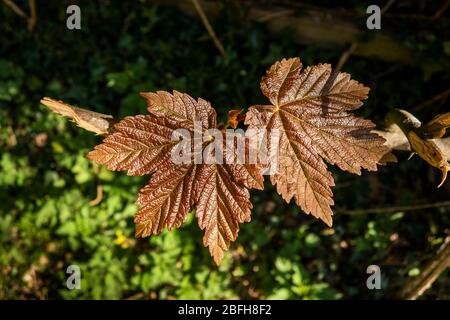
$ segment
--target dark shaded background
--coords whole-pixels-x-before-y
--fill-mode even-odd
[[[179,230],[148,239],[134,239],[134,202],[138,190],[148,178],[132,177],[94,167],[84,156],[100,139],[51,113],[38,102],[42,97],[48,96],[118,117],[146,112],[144,100],[138,96],[139,91],[178,90],[211,101],[223,121],[228,110],[266,102],[259,89],[259,80],[272,63],[284,57],[299,56],[305,65],[323,62],[335,64],[351,43],[325,43],[308,31],[312,39],[304,39],[292,28],[279,28],[291,19],[305,17],[322,26],[321,19],[352,25],[362,32],[354,40],[363,45],[379,34],[387,35],[409,54],[394,60],[355,52],[345,63],[343,70],[371,88],[369,99],[358,114],[369,118],[381,126],[385,114],[396,106],[410,111],[427,121],[437,114],[450,111],[446,95],[430,100],[450,88],[450,63],[449,10],[432,20],[447,1],[396,0],[382,17],[382,31],[368,31],[365,27],[367,1],[207,1],[205,11],[212,2],[215,10],[206,12],[228,56],[223,59],[189,1],[117,1],[38,1],[36,25],[32,31],[27,30],[27,22],[2,2],[0,10],[0,298],[39,298],[60,299],[83,298],[190,299],[241,298],[316,299],[354,298],[371,299],[391,297],[410,279],[418,275],[425,261],[433,256],[449,231],[449,207],[441,207],[424,210],[389,210],[395,206],[411,206],[449,201],[450,182],[436,190],[441,174],[416,157],[408,160],[408,153],[398,153],[399,163],[383,167],[376,173],[365,172],[359,177],[330,167],[336,179],[334,228],[329,229],[322,223],[304,214],[293,204],[285,204],[268,182],[265,190],[251,193],[254,206],[251,223],[242,225],[238,240],[233,245],[218,269],[202,244],[202,234],[192,216]],[[450,283],[447,270],[422,297],[450,299]],[[82,13],[82,30],[70,32],[66,27],[66,6],[78,3]],[[80,265],[82,272],[82,290],[66,289],[66,267],[71,264]],[[366,268],[372,264],[380,265],[382,272],[382,290],[368,290]],[[96,206],[89,205],[99,185],[104,189],[103,201]],[[279,16],[253,18],[254,9],[269,12],[287,11]],[[17,5],[28,13],[28,1],[16,0]],[[389,208],[376,213],[366,212],[373,208]],[[382,8],[388,1],[377,1]]]

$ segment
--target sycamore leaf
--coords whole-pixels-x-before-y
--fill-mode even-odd
[[[278,149],[278,171],[270,177],[278,192],[288,203],[293,197],[296,202],[305,212],[323,220],[327,225],[332,226],[332,209],[333,201],[331,187],[335,184],[332,175],[328,172],[324,160],[356,175],[361,173],[361,169],[376,170],[380,160],[389,150],[384,145],[384,139],[371,132],[374,127],[373,122],[353,116],[349,111],[357,109],[362,105],[362,100],[366,99],[369,89],[351,79],[349,74],[344,73],[332,74],[331,66],[327,64],[320,64],[303,69],[299,57],[274,63],[261,82],[261,89],[272,105],[257,105],[250,107],[244,122],[254,129],[267,128],[268,140],[277,139],[276,145]],[[278,133],[276,139],[273,131]]]
[[[136,227],[136,235],[143,237],[159,233],[165,228],[170,230],[179,226],[185,221],[187,214],[195,208],[199,226],[204,232],[203,244],[207,247],[218,265],[232,241],[236,240],[240,223],[250,221],[250,211],[252,207],[248,188],[263,188],[263,179],[258,166],[235,162],[231,164],[211,161],[198,163],[194,161],[196,153],[191,151],[188,163],[177,164],[172,161],[171,154],[180,142],[171,140],[176,129],[183,129],[189,131],[191,137],[216,127],[216,113],[209,103],[201,99],[195,100],[188,95],[176,91],[172,94],[161,91],[156,93],[141,93],[147,99],[149,115],[141,115],[125,118],[114,126],[114,130],[87,156],[94,162],[105,165],[112,170],[127,170],[129,175],[143,175],[153,173],[149,183],[140,190],[137,202],[139,206],[139,210],[135,217]],[[202,140],[200,153],[214,160],[212,140]],[[235,149],[227,148],[224,138],[224,157],[236,158],[236,154],[228,154]],[[235,136],[235,139],[247,139],[243,136]]]
[[[155,173],[147,185],[139,191],[137,204],[141,207],[135,217],[136,229],[136,236],[145,237],[154,234],[158,234],[166,227],[171,230],[180,226],[184,221],[187,215],[191,210],[192,203],[191,199],[192,187],[195,176],[195,166],[185,165],[170,165],[167,170],[159,171]]]
[[[155,93],[140,93],[147,101],[149,114],[127,117],[109,129],[107,137],[87,155],[97,164],[104,164],[109,170],[126,170],[129,175],[141,175],[152,174],[150,181],[140,190],[137,202],[140,208],[135,217],[137,236],[143,237],[159,233],[166,228],[170,230],[179,227],[185,220],[188,213],[195,209],[199,226],[204,232],[203,241],[218,265],[232,241],[236,240],[241,223],[250,221],[251,203],[249,193],[250,188],[263,189],[261,170],[274,163],[250,165],[247,160],[236,160],[241,157],[226,141],[225,132],[221,130],[218,136],[209,132],[216,127],[216,112],[207,101],[200,99],[196,100],[184,93],[159,91]],[[250,129],[266,129],[266,140],[271,162],[274,150],[277,155],[277,171],[271,174],[271,181],[285,200],[289,202],[293,198],[304,211],[321,219],[331,226],[333,196],[331,188],[335,183],[331,174],[327,169],[326,161],[352,173],[360,174],[362,169],[375,170],[388,150],[382,138],[370,131],[375,127],[372,122],[354,116],[348,112],[360,108],[363,99],[367,98],[368,88],[351,79],[349,75],[344,73],[332,74],[330,65],[320,65],[309,67],[303,71],[299,58],[280,61],[272,66],[261,82],[262,92],[271,100],[271,105],[257,105],[250,108],[245,118]],[[192,147],[200,137],[200,150],[187,151],[180,147],[183,142],[173,139],[177,129],[183,129],[193,140],[188,147]],[[241,119],[240,110],[231,110],[228,125],[235,128]],[[244,140],[245,154],[251,150],[244,135],[236,135],[232,143],[234,147]],[[224,152],[224,159],[233,159],[232,163],[217,161],[214,155],[218,144]],[[173,161],[174,150],[188,156],[188,161],[180,163]],[[199,154],[209,160],[196,161]]]
[[[168,118],[160,117],[156,117],[152,115],[139,115],[127,117],[114,125],[112,132],[104,140],[102,144],[96,146],[93,151],[88,153],[88,158],[99,164],[103,164],[110,170],[127,170],[129,175],[142,175],[153,173],[160,164],[170,160],[170,152],[176,142],[171,141],[172,132],[179,127],[177,122]]]
[[[199,165],[196,179],[194,182],[194,201],[196,205],[196,215],[200,228],[205,231],[203,239],[204,245],[208,247],[216,263],[219,264],[223,257],[224,252],[229,248],[230,242],[236,240],[239,229],[239,223],[250,222],[250,210],[252,206],[248,189],[242,184],[237,183],[233,178],[234,174],[231,167],[222,165]]]
[[[210,104],[210,103],[200,98],[197,101],[187,94],[174,91],[173,94],[163,91],[159,91],[155,93],[149,92],[142,92],[141,96],[147,100],[148,107],[148,111],[152,114],[156,116],[169,118],[173,120],[178,121],[179,127],[190,129],[193,129],[195,120],[196,121],[200,122],[202,129],[216,128],[216,113]]]

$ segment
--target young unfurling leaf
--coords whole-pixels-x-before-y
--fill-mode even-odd
[[[179,227],[185,220],[188,213],[195,209],[199,226],[204,232],[203,241],[218,265],[232,242],[237,239],[240,223],[250,221],[250,211],[252,207],[249,196],[249,188],[263,189],[263,179],[260,169],[270,167],[270,179],[284,199],[289,202],[293,198],[303,210],[322,220],[331,227],[333,198],[331,188],[335,182],[324,161],[359,175],[362,169],[377,170],[377,165],[388,160],[388,148],[384,146],[384,139],[371,132],[374,127],[373,122],[353,116],[350,112],[359,108],[370,90],[343,73],[333,74],[329,65],[321,64],[303,69],[299,58],[279,61],[271,67],[261,82],[262,93],[270,100],[271,105],[256,105],[251,107],[245,117],[245,124],[249,125],[249,129],[265,129],[262,140],[258,140],[256,148],[247,144],[250,138],[243,135],[234,136],[231,147],[244,142],[246,152],[259,149],[266,143],[269,162],[251,164],[246,155],[243,162],[237,161],[242,150],[231,148],[227,141],[225,129],[229,127],[235,128],[244,117],[239,110],[230,110],[228,122],[221,130],[217,130],[216,113],[209,102],[201,99],[195,100],[187,94],[175,92],[140,93],[147,100],[149,114],[127,117],[99,133],[107,135],[103,142],[88,154],[89,159],[112,170],[125,170],[130,175],[151,175],[150,182],[139,191],[138,200],[139,210],[135,216],[136,236],[144,237],[159,233],[166,228],[170,230]],[[232,163],[218,161],[214,154],[218,145],[223,152],[223,159],[233,159]],[[184,146],[179,130],[183,130],[193,140]],[[435,122],[439,125],[435,132],[448,125],[439,118]],[[174,161],[174,153],[184,157],[182,162]],[[184,150],[185,146],[192,148],[199,141],[199,149]],[[199,155],[209,160],[196,161]]]
[[[342,169],[360,175],[361,169],[376,170],[380,160],[389,150],[384,145],[384,139],[371,132],[374,127],[373,122],[353,116],[349,111],[357,109],[362,105],[362,100],[366,99],[369,89],[351,79],[349,74],[341,73],[333,76],[330,64],[315,65],[302,70],[302,64],[297,57],[275,63],[269,70],[261,82],[261,89],[272,105],[256,105],[249,108],[245,123],[252,128],[267,128],[268,140],[273,139],[270,132],[275,130],[279,131],[278,152],[278,171],[270,177],[278,192],[288,203],[293,197],[296,202],[305,212],[321,219],[328,225],[332,225],[332,209],[333,202],[331,188],[335,183],[324,161],[335,164]]]
[[[170,156],[172,150],[178,142],[171,139],[175,129],[185,129],[193,136],[195,130],[200,130],[200,134],[216,126],[216,113],[209,103],[201,99],[197,101],[186,94],[178,93],[157,92],[141,94],[148,100],[148,111],[152,114],[127,117],[115,125],[112,133],[105,138],[103,142],[88,154],[89,158],[99,164],[104,164],[111,170],[126,170],[129,175],[138,175],[153,174],[148,184],[140,190],[138,200],[139,210],[135,217],[136,227],[136,235],[143,237],[159,233],[165,228],[172,229],[180,226],[184,221],[188,213],[195,208],[199,226],[204,232],[203,242],[208,248],[216,263],[219,264],[231,241],[236,240],[240,223],[249,222],[251,205],[248,188],[262,189],[262,177],[256,165],[217,163],[195,163],[192,158],[188,163],[174,164]],[[203,141],[201,152],[207,156],[209,141]],[[195,122],[199,123],[198,129],[195,128]],[[246,139],[242,136],[235,139]],[[226,148],[225,152],[233,152]]]

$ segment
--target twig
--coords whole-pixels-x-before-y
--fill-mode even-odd
[[[263,22],[267,22],[274,19],[286,16],[291,15],[295,12],[294,11],[290,9],[285,9],[287,10],[282,10],[271,13],[268,14],[257,19],[257,21],[263,23]]]
[[[92,206],[96,206],[102,201],[103,197],[103,187],[100,181],[99,176],[99,168],[97,164],[94,164],[94,171],[96,187],[96,198],[90,201],[89,204]]]
[[[350,210],[341,210],[343,211],[338,210],[338,214],[347,214],[352,215],[361,214],[384,213],[404,212],[407,211],[417,211],[419,210],[435,208],[450,207],[450,201],[445,201],[441,202],[431,203],[418,205],[402,206],[396,206],[381,208],[360,209]]]
[[[332,80],[333,83],[335,79],[342,69],[344,65],[352,54],[354,53],[358,46],[358,42],[357,41],[353,41],[348,49],[342,53],[338,62],[336,66],[333,71],[333,73],[330,77],[329,79],[333,79]],[[393,4],[396,0],[389,0],[387,4],[382,8],[381,12],[383,13],[389,9]]]
[[[405,65],[400,64],[396,64],[386,69],[379,73],[374,75],[373,78],[374,80],[378,80],[385,76],[398,70],[404,66]]]
[[[440,18],[443,13],[450,7],[450,0],[447,0],[436,12],[432,17],[431,20],[434,21],[435,21]]]
[[[381,13],[382,16],[396,1],[397,0],[389,0],[382,8],[380,13]]]
[[[450,88],[436,95],[430,99],[421,103],[418,105],[412,108],[412,112],[416,112],[428,106],[433,104],[438,101],[445,98],[450,95]]]
[[[137,293],[132,295],[132,296],[125,298],[125,300],[137,300],[145,297],[145,294],[143,292],[139,292]]]
[[[16,14],[25,19],[28,21],[28,27],[27,27],[30,32],[33,31],[34,28],[36,24],[37,19],[36,10],[35,0],[29,0],[30,13],[29,15],[27,14],[18,6],[11,0],[3,0],[3,2],[13,10]]]
[[[330,103],[330,99],[328,98],[328,94],[332,87],[339,73],[343,66],[350,56],[355,50],[357,46],[357,45],[356,41],[351,44],[351,46],[345,51],[344,51],[339,60],[337,65],[333,70],[330,76],[327,80],[322,89],[321,92],[323,95],[322,102],[321,100],[322,113],[325,114],[328,112],[329,107]]]
[[[69,118],[82,128],[100,135],[104,135],[111,132],[112,126],[115,122],[112,116],[72,106],[61,101],[59,101],[45,97],[40,102],[50,108],[53,112]],[[396,125],[383,130],[371,130],[381,136],[386,140],[386,145],[391,151],[393,150],[410,151],[411,149],[405,134]],[[450,160],[450,137],[445,138],[437,138],[433,140],[446,156]],[[405,119],[401,117],[393,122],[405,126],[408,122],[405,123]],[[395,112],[394,114],[400,115],[409,114],[404,111],[402,112]],[[396,126],[399,130],[393,130]],[[410,118],[409,121],[413,121],[414,119]]]
[[[294,41],[300,44],[313,44],[317,46],[329,47],[346,45],[356,41],[365,33],[362,25],[367,19],[351,19],[347,16],[343,17],[336,8],[330,9],[314,7],[318,10],[308,10],[309,5],[305,5],[300,1],[296,1],[296,6],[300,7],[301,15],[293,15],[267,21],[267,28],[269,33],[278,34],[288,30],[292,35]],[[359,43],[354,55],[394,62],[412,63],[412,51],[396,39],[384,29],[376,32],[376,37],[370,37],[365,41]],[[241,6],[247,9],[245,19],[255,21],[280,11],[286,12],[286,6],[280,6],[262,5],[260,1],[245,1]],[[150,0],[151,2],[166,6],[175,6],[188,15],[197,14],[191,0]],[[210,22],[214,18],[219,16],[223,5],[223,1],[215,0],[203,1],[197,0],[202,4],[202,8]],[[365,13],[361,15],[366,17]]]
[[[27,14],[11,0],[3,0],[4,3],[8,6],[18,15],[28,20],[29,18]]]
[[[400,299],[411,300],[415,300],[421,296],[447,268],[450,264],[450,236],[447,236],[443,244],[438,251],[436,255],[433,256],[425,266],[422,272],[416,277],[412,278],[408,281],[406,283],[400,291],[398,296]]]
[[[334,73],[337,75],[341,70],[344,65],[351,55],[356,49],[358,45],[357,42],[353,42],[347,50],[343,52],[335,68],[334,69]]]
[[[358,45],[357,41],[354,41],[346,51],[344,51],[339,60],[334,70],[334,73],[338,74],[341,70],[343,66],[356,49],[357,49]],[[381,9],[381,14],[383,14],[394,4],[396,0],[389,0],[387,4]]]
[[[28,29],[30,32],[33,31],[37,21],[36,8],[35,0],[29,0],[30,13],[30,17],[28,20]]]
[[[223,47],[221,43],[211,25],[198,0],[192,0],[192,2],[194,6],[204,25],[213,41],[216,47],[224,58],[225,58],[226,60],[227,56]]]

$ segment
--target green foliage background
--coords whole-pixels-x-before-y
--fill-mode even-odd
[[[100,139],[53,114],[38,102],[42,97],[49,96],[118,117],[146,112],[144,100],[138,96],[139,91],[178,90],[212,101],[223,121],[227,109],[237,109],[266,101],[259,91],[259,79],[273,62],[284,57],[300,56],[305,65],[322,62],[336,63],[344,49],[295,44],[292,31],[271,36],[265,24],[247,20],[245,7],[225,5],[220,17],[212,22],[228,54],[227,60],[219,55],[198,17],[186,16],[172,6],[156,6],[146,1],[77,1],[82,10],[82,31],[68,31],[65,25],[67,1],[37,1],[38,18],[36,30],[28,33],[25,21],[2,3],[0,11],[0,298],[99,299],[157,299],[215,299],[222,298],[327,299],[354,298],[375,299],[394,295],[408,278],[417,276],[424,260],[432,256],[450,230],[449,207],[417,211],[345,214],[345,210],[439,202],[449,200],[450,182],[437,191],[439,173],[417,158],[407,161],[408,154],[398,154],[400,163],[383,167],[376,173],[365,172],[359,177],[331,168],[336,179],[334,228],[329,229],[322,223],[304,214],[293,204],[285,204],[268,182],[265,191],[251,192],[254,205],[251,223],[242,225],[239,237],[218,269],[201,243],[202,234],[192,216],[179,230],[146,239],[134,239],[134,219],[136,193],[149,177],[131,177],[99,168],[98,175],[85,155]],[[449,19],[444,17],[432,24],[404,19],[393,25],[400,41],[413,50],[414,60],[411,64],[392,63],[352,56],[343,68],[356,79],[371,87],[370,99],[358,113],[381,125],[386,112],[395,107],[411,108],[449,87]],[[425,298],[450,298],[450,283],[447,270],[426,294]],[[380,265],[382,272],[382,290],[367,290],[366,285],[366,267],[372,264]],[[80,265],[82,273],[82,290],[67,290],[65,269],[72,264]],[[442,101],[423,109],[417,115],[426,120],[436,114],[448,111],[448,102]],[[367,3],[346,0],[339,5],[364,14]],[[98,183],[104,187],[103,201],[95,207],[88,203],[95,198]],[[416,8],[422,16],[432,14],[423,0]],[[331,8],[334,2],[321,0],[316,5]],[[16,0],[17,5],[27,8],[27,1]]]

